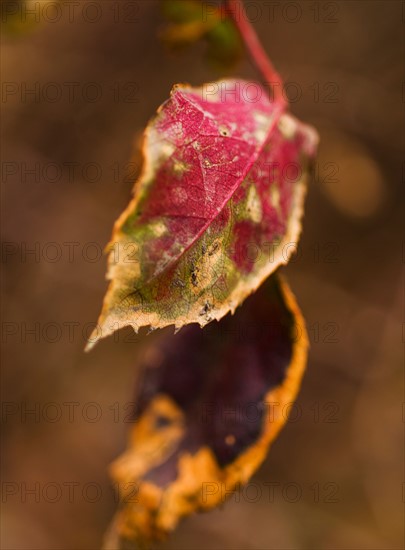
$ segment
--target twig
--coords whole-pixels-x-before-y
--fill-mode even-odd
[[[283,92],[283,80],[275,69],[263,47],[257,35],[255,30],[248,20],[245,9],[243,4],[243,0],[224,0],[224,5],[227,12],[233,20],[240,33],[242,39],[255,65],[261,74],[266,84],[270,85],[273,92],[274,101],[284,108],[288,105],[284,97]]]

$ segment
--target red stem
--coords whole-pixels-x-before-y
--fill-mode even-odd
[[[270,85],[273,92],[274,101],[284,108],[288,105],[283,95],[283,83],[282,79],[275,69],[264,49],[257,35],[255,30],[248,20],[242,0],[224,0],[224,4],[227,11],[232,18],[241,35],[243,41],[255,65],[261,74],[266,84]]]

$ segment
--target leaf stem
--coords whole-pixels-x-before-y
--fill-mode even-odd
[[[243,4],[243,0],[224,0],[224,5],[227,12],[233,20],[240,33],[243,41],[249,53],[252,60],[264,79],[264,82],[270,86],[272,91],[271,98],[284,109],[288,105],[283,95],[283,81],[271,62],[260,41],[255,30],[248,20],[246,12]]]

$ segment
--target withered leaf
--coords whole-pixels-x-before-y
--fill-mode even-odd
[[[195,88],[180,84],[174,87],[169,100],[160,107],[157,114],[147,127],[144,143],[144,170],[135,188],[135,196],[116,223],[111,241],[108,246],[109,256],[108,278],[111,282],[104,303],[98,326],[87,346],[129,324],[136,331],[141,327],[161,328],[173,324],[177,329],[191,322],[202,326],[231,312],[280,265],[287,262],[299,237],[306,181],[318,141],[316,132],[287,113],[277,103],[271,102],[265,89],[258,84],[241,80],[223,80]]]
[[[286,412],[295,398],[306,363],[308,343],[304,322],[293,295],[285,282],[274,275],[232,316],[228,315],[219,323],[213,323],[203,330],[195,324],[187,327],[175,336],[163,332],[155,345],[148,349],[143,360],[144,376],[136,400],[137,405],[127,451],[112,464],[111,471],[115,486],[120,488],[121,505],[113,523],[112,533],[116,540],[146,543],[160,539],[173,530],[182,517],[200,510],[208,510],[221,504],[234,488],[246,483],[265,458],[270,444],[286,420]]]

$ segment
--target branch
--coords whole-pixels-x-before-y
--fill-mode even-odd
[[[254,64],[261,74],[265,82],[270,85],[273,92],[274,101],[284,108],[287,106],[287,102],[284,98],[283,93],[283,83],[282,79],[274,67],[266,53],[257,35],[255,30],[248,20],[243,4],[243,0],[224,0],[224,5],[227,12],[234,22],[239,31],[246,48],[247,49]]]

